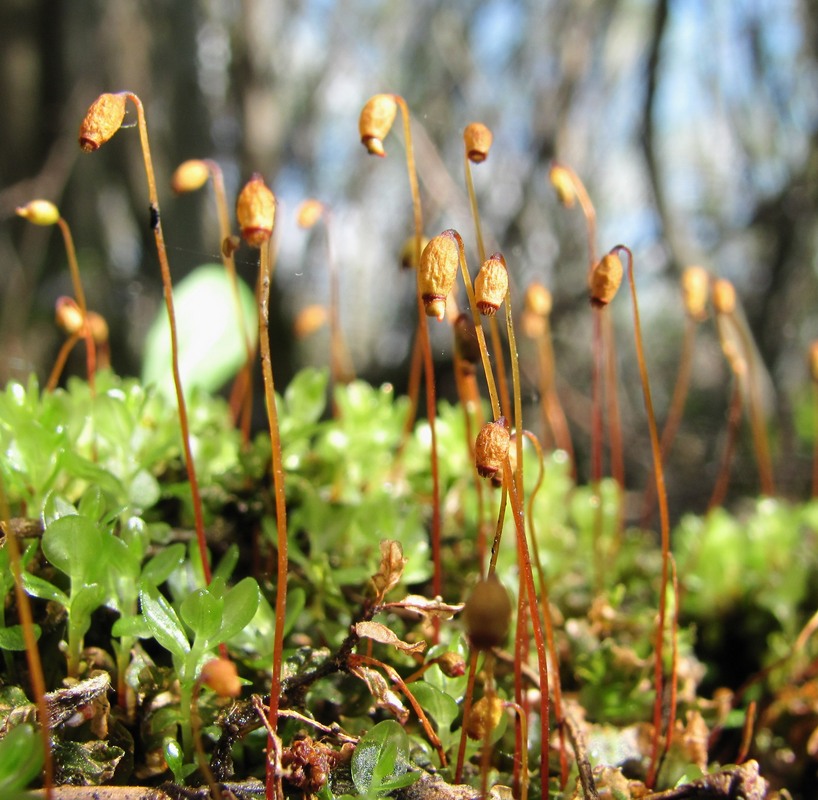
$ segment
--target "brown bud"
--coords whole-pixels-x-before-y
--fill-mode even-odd
[[[295,319],[293,328],[296,338],[301,339],[306,337],[312,334],[322,327],[328,321],[328,316],[326,308],[319,304],[312,304],[303,308],[298,314]]]
[[[809,349],[808,362],[810,372],[812,380],[818,385],[818,340],[815,341],[813,341]]]
[[[415,253],[415,236],[410,236],[404,242],[400,252],[400,265],[402,269],[416,269],[418,265]],[[428,237],[421,237],[420,249],[421,253],[429,243]]]
[[[623,275],[623,267],[620,257],[614,252],[609,252],[596,264],[589,277],[590,300],[594,307],[606,307],[611,301],[620,287]]]
[[[230,660],[223,658],[214,658],[203,665],[199,678],[200,682],[222,697],[238,697],[241,691],[242,683],[238,676],[235,664]]]
[[[503,645],[507,641],[512,611],[512,605],[507,591],[494,572],[479,581],[475,586],[465,604],[463,612],[467,635],[473,647],[479,650],[486,650]]]
[[[575,186],[571,172],[566,168],[554,162],[549,170],[549,179],[554,189],[561,204],[567,208],[573,208],[576,201],[576,191]]]
[[[66,296],[59,296],[55,304],[55,321],[58,327],[65,333],[69,335],[79,334],[83,327],[83,322],[82,313],[77,303],[73,298]]]
[[[260,248],[269,241],[272,235],[275,218],[276,200],[274,194],[266,185],[261,175],[255,173],[241,191],[237,200],[237,218],[242,236],[251,247]]]
[[[462,313],[455,319],[453,327],[455,349],[459,358],[464,362],[470,365],[475,365],[479,362],[481,355],[479,344],[473,320],[470,314]]]
[[[60,213],[57,207],[51,201],[40,199],[27,202],[26,206],[16,207],[16,214],[26,219],[36,225],[47,226],[56,224],[60,217]]]
[[[735,290],[731,282],[726,279],[717,279],[713,285],[712,292],[712,299],[714,308],[718,314],[731,314],[735,311],[736,299]]]
[[[98,345],[105,345],[109,340],[109,327],[104,317],[98,313],[93,311],[87,311],[87,322],[94,342]]]
[[[232,257],[235,252],[239,249],[241,241],[240,237],[234,234],[233,234],[223,238],[221,250],[223,255],[228,258]]]
[[[492,131],[484,124],[477,122],[469,124],[465,129],[463,134],[466,153],[469,160],[475,163],[482,163],[487,158],[493,139]]]
[[[481,741],[491,734],[497,727],[501,721],[503,710],[503,701],[496,695],[488,695],[481,698],[473,704],[465,724],[466,732],[470,739]]]
[[[549,290],[544,286],[538,282],[534,282],[528,286],[525,293],[524,300],[524,309],[539,316],[549,316],[552,309],[552,296]]]
[[[370,154],[382,157],[386,155],[383,145],[383,140],[390,131],[397,112],[397,106],[394,96],[390,94],[377,94],[369,99],[362,110],[359,120],[359,130],[362,142]]]
[[[693,266],[685,269],[681,278],[681,283],[686,313],[694,320],[701,321],[706,317],[706,305],[708,300],[710,279],[707,270],[699,266]]]
[[[299,206],[296,213],[296,220],[299,227],[306,229],[312,228],[318,221],[324,213],[324,205],[316,199],[306,199]]]
[[[447,651],[437,658],[436,662],[444,675],[451,678],[460,677],[464,675],[466,670],[466,664],[464,658],[459,653],[452,651]]]
[[[509,454],[510,436],[504,417],[500,417],[496,422],[485,423],[478,434],[475,444],[475,459],[477,472],[482,477],[490,477],[502,470],[505,461]]]
[[[508,272],[503,255],[495,253],[483,263],[475,279],[474,289],[476,304],[481,314],[485,316],[493,316],[496,312],[506,297],[509,285]]]
[[[88,110],[79,130],[79,143],[82,150],[86,152],[93,152],[111,139],[121,126],[125,115],[126,98],[124,94],[104,93],[97,98]]]
[[[447,230],[430,240],[422,253],[417,275],[419,291],[427,314],[441,320],[445,317],[446,299],[454,284],[459,264],[459,249],[456,235],[453,230]]]
[[[191,159],[181,163],[174,172],[171,179],[171,187],[174,192],[178,194],[195,191],[204,186],[208,179],[210,174],[210,169],[205,161],[198,159]]]

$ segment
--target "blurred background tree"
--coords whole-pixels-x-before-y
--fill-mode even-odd
[[[677,370],[683,318],[677,286],[682,268],[695,262],[734,282],[771,386],[769,409],[779,484],[784,493],[804,495],[808,485],[810,424],[801,421],[809,394],[804,354],[818,330],[815,314],[818,94],[818,6],[805,0],[421,0],[409,4],[364,0],[242,0],[72,2],[3,0],[0,20],[0,380],[47,373],[61,339],[52,322],[55,297],[71,291],[59,234],[14,219],[14,208],[37,196],[55,201],[74,229],[89,302],[111,325],[115,369],[138,374],[145,329],[162,302],[159,275],[150,234],[137,137],[124,135],[89,159],[76,146],[77,124],[100,92],[131,89],[145,102],[159,181],[165,188],[177,163],[192,157],[211,157],[223,165],[231,198],[252,172],[260,172],[279,195],[275,354],[282,377],[304,363],[325,363],[326,338],[314,337],[313,347],[293,341],[291,326],[298,309],[327,297],[324,235],[298,230],[293,215],[301,199],[315,196],[333,209],[333,246],[342,274],[342,322],[359,375],[404,386],[414,320],[412,276],[398,272],[398,253],[412,226],[400,132],[389,137],[385,162],[367,157],[358,141],[357,118],[364,101],[378,91],[400,92],[412,108],[427,235],[453,226],[465,236],[473,269],[477,267],[462,171],[462,129],[474,119],[487,123],[496,136],[491,155],[474,173],[489,251],[501,249],[509,262],[517,299],[531,280],[543,281],[554,294],[553,326],[560,379],[580,452],[586,452],[591,337],[585,286],[585,235],[581,216],[560,207],[546,177],[555,157],[577,170],[597,206],[599,251],[624,242],[634,250],[657,411],[664,417]],[[706,505],[724,433],[730,378],[711,322],[699,337],[688,410],[669,464],[674,514]],[[161,203],[175,281],[201,263],[218,261],[219,241],[211,193],[174,198],[166,187]],[[623,296],[614,305],[630,483],[643,486],[651,464],[633,353],[629,305]],[[735,476],[735,493],[758,490],[749,442],[741,442]],[[524,374],[529,427],[538,428],[536,373],[530,366]],[[434,334],[442,387],[447,386],[449,335],[441,329]],[[239,251],[240,274],[252,284],[256,264],[247,251]]]

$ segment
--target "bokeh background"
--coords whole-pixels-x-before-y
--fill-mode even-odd
[[[546,178],[552,158],[567,162],[582,177],[597,208],[599,250],[624,242],[634,250],[655,405],[663,418],[677,372],[684,317],[678,291],[680,270],[695,262],[734,282],[757,346],[780,490],[790,496],[808,492],[812,431],[807,348],[818,335],[816,252],[818,179],[818,3],[804,0],[429,0],[395,3],[368,0],[104,0],[1,0],[0,19],[0,377],[3,382],[34,372],[44,381],[62,339],[53,322],[54,300],[71,289],[58,230],[37,228],[15,217],[14,208],[37,196],[55,201],[73,228],[89,301],[111,324],[115,369],[138,375],[146,329],[162,302],[158,267],[147,220],[147,195],[136,131],[124,131],[92,157],[78,151],[76,131],[88,105],[103,91],[132,90],[145,104],[174,279],[219,256],[214,202],[208,190],[176,199],[167,186],[175,165],[190,157],[211,157],[223,166],[231,199],[253,171],[262,174],[279,197],[274,353],[280,383],[300,365],[326,363],[326,332],[296,342],[291,325],[301,307],[327,299],[326,241],[320,231],[304,232],[295,225],[295,209],[308,196],[332,207],[332,246],[342,274],[342,322],[358,375],[405,386],[415,315],[412,276],[399,271],[398,254],[412,227],[401,131],[388,137],[386,160],[368,158],[358,140],[357,119],[365,99],[381,90],[402,94],[412,110],[427,235],[453,226],[463,234],[475,270],[474,236],[463,179],[462,130],[472,120],[488,124],[496,137],[490,158],[473,171],[489,250],[501,249],[509,262],[518,301],[527,283],[538,279],[554,292],[553,327],[560,383],[580,455],[580,473],[587,474],[591,331],[585,286],[585,232],[581,215],[560,206]],[[731,380],[711,320],[700,327],[688,410],[670,461],[672,512],[705,508],[723,442]],[[614,305],[629,483],[642,486],[651,466],[634,352],[630,306],[623,292]],[[732,497],[758,492],[758,481],[745,422],[735,466]],[[537,378],[525,341],[522,346],[528,427],[538,429]],[[450,335],[443,329],[434,332],[440,386],[448,388]],[[239,272],[252,285],[256,264],[250,250],[239,251]],[[82,373],[80,352],[68,369]]]

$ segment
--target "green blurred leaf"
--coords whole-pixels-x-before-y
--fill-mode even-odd
[[[21,651],[26,650],[26,645],[22,625],[13,625],[5,628],[0,628],[0,650]],[[39,625],[34,625],[34,631],[35,639],[39,639],[41,633],[41,629]]]
[[[156,641],[177,658],[182,659],[190,651],[190,645],[186,634],[176,613],[168,602],[155,586],[145,582],[140,593],[141,608],[147,625]]]
[[[180,610],[181,619],[192,629],[196,638],[206,642],[212,639],[220,629],[222,612],[224,603],[216,598],[206,589],[199,589],[187,595],[181,605]]]
[[[257,581],[248,576],[227,592],[224,597],[224,605],[218,637],[220,641],[227,641],[241,631],[253,618],[260,602],[260,593]]]
[[[11,729],[0,742],[0,797],[10,797],[13,793],[23,790],[37,776],[42,767],[43,761],[42,743],[39,734],[29,724],[21,724]]]
[[[223,265],[210,264],[199,267],[174,287],[174,301],[179,349],[179,367],[182,383],[186,391],[198,386],[208,392],[217,390],[240,369],[246,358],[245,340],[237,317],[233,291]],[[164,305],[158,312],[146,338],[142,377],[145,384],[156,384],[160,391],[168,397],[175,397],[171,366],[170,330]],[[256,306],[253,292],[240,280],[239,287],[244,318],[242,322],[254,346],[257,337]]]

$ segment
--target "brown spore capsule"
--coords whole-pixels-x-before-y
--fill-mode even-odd
[[[476,331],[473,320],[470,314],[463,312],[458,315],[453,325],[455,349],[460,360],[472,366],[476,365],[481,360],[481,353]]]
[[[199,680],[218,695],[222,697],[238,697],[241,692],[241,682],[234,662],[224,658],[214,658],[203,665]]]
[[[274,194],[266,185],[262,177],[257,172],[251,178],[239,194],[237,201],[237,218],[242,236],[249,245],[256,248],[260,248],[270,240],[274,228],[276,202]]]
[[[79,143],[82,150],[86,152],[93,152],[107,142],[120,128],[124,119],[126,103],[126,98],[124,94],[104,93],[97,98],[88,110],[81,124],[79,132]]]
[[[82,313],[77,303],[73,298],[66,296],[59,296],[55,304],[55,321],[58,327],[65,333],[69,335],[79,334],[83,327],[83,320]]]
[[[474,288],[476,305],[480,313],[485,316],[493,316],[503,302],[507,294],[509,285],[508,272],[504,258],[499,254],[494,254],[483,263],[475,279]]]
[[[507,641],[512,613],[512,606],[509,594],[494,572],[476,584],[465,604],[463,612],[467,635],[473,647],[479,650],[487,650],[504,645]]]
[[[415,236],[410,236],[404,242],[401,248],[399,259],[400,267],[405,270],[418,268],[418,263],[415,251]],[[421,239],[420,249],[421,253],[429,243],[429,238],[424,236]]]
[[[359,131],[362,142],[370,154],[382,157],[386,155],[383,145],[383,140],[388,134],[393,124],[397,110],[397,104],[393,95],[389,94],[377,94],[370,98],[364,106],[359,119]]]
[[[620,257],[614,252],[609,252],[596,264],[589,277],[590,300],[593,306],[601,308],[607,306],[615,296],[621,284],[623,276],[623,267]]]
[[[487,696],[481,698],[473,704],[465,724],[466,734],[473,740],[482,741],[496,729],[501,720],[504,706],[502,700],[496,695]]]
[[[510,434],[506,426],[506,421],[504,417],[500,417],[496,422],[485,423],[478,434],[475,444],[475,463],[478,474],[482,477],[491,477],[503,470],[503,465],[509,453],[510,439]]]
[[[467,156],[470,161],[476,164],[481,163],[487,159],[492,143],[493,137],[491,130],[485,125],[479,122],[472,122],[464,130],[464,143]]]
[[[814,340],[810,346],[808,356],[808,364],[811,378],[814,383],[818,384],[818,340]]]
[[[446,299],[454,284],[459,264],[459,249],[457,239],[453,230],[447,230],[431,239],[423,250],[417,273],[418,277],[418,287],[427,315],[441,320],[445,317]]]

